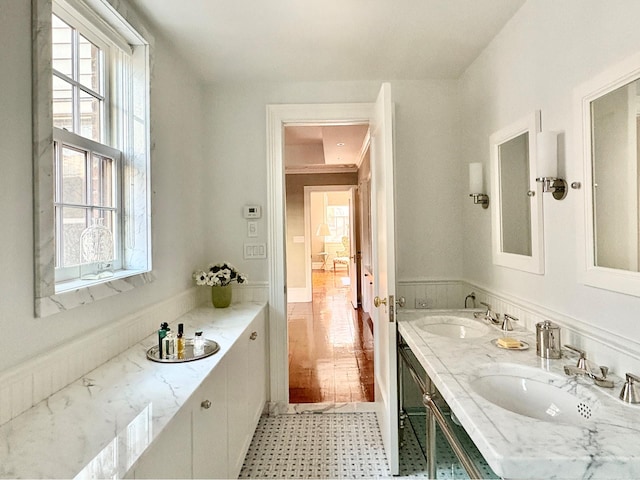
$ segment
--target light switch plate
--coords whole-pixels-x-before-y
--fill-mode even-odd
[[[247,224],[247,236],[250,237],[257,237],[258,235],[258,223],[255,221],[248,221]]]
[[[266,258],[266,243],[244,243],[244,259],[262,259]]]

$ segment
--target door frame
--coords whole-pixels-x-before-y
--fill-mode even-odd
[[[375,109],[375,103],[349,103],[345,104],[283,104],[266,106],[267,148],[267,253],[269,288],[269,326],[270,394],[269,411],[274,414],[285,413],[289,407],[287,313],[286,286],[286,241],[284,143],[284,127],[288,125],[348,125],[370,123]]]

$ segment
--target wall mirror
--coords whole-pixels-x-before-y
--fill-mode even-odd
[[[540,129],[540,111],[536,112],[496,132],[490,137],[491,155],[492,230],[493,258],[494,264],[538,274],[544,274],[542,199],[542,195],[536,182],[536,136]]]
[[[576,124],[582,127],[578,135],[581,166],[584,172],[584,212],[580,215],[579,238],[580,265],[584,265],[582,272],[582,280],[585,284],[633,295],[640,296],[640,189],[639,185],[640,121],[640,56],[636,56],[607,70],[597,77],[576,89]]]

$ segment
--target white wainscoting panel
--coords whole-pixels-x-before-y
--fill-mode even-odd
[[[606,330],[606,322],[601,326],[590,325],[578,319],[553,311],[519,298],[509,295],[490,291],[478,286],[472,286],[478,298],[490,304],[496,312],[509,314],[515,316],[526,329],[535,332],[537,323],[548,319],[561,327],[562,343],[575,346],[587,352],[587,358],[597,365],[604,365],[609,367],[611,373],[624,379],[626,371],[640,375],[640,343]],[[617,388],[615,394],[620,393]]]
[[[202,303],[199,293],[195,287],[162,302],[120,319],[79,338],[73,340],[51,351],[0,374],[0,426],[51,395],[132,346],[153,333],[163,321],[170,323]],[[259,295],[252,291],[252,295]]]
[[[464,308],[464,304],[465,296],[471,291],[467,283],[459,280],[399,280],[396,289],[396,297],[404,296],[407,310],[416,308],[416,300],[426,299],[428,308],[433,309],[457,309]]]
[[[495,291],[461,280],[417,280],[398,280],[397,296],[404,296],[406,300],[406,308],[414,309],[416,299],[426,299],[428,308],[437,309],[463,309],[465,297],[472,292],[476,295],[475,304],[480,308],[480,302],[486,302],[499,314],[507,313],[519,319],[518,325],[529,331],[535,332],[537,323],[549,320],[561,326],[562,343],[575,346],[587,352],[587,358],[596,364],[609,366],[611,374],[624,378],[626,371],[640,375],[640,343],[606,330],[606,325],[598,326],[590,325],[578,319],[550,310],[545,307],[511,295]]]

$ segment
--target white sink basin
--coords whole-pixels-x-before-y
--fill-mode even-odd
[[[496,364],[477,373],[470,383],[471,388],[478,394],[490,402],[509,411],[532,418],[548,422],[569,424],[581,426],[598,419],[599,400],[588,389],[571,382],[571,378],[555,375],[536,368],[512,364]]]
[[[452,338],[474,338],[483,336],[489,332],[488,326],[483,324],[476,320],[450,315],[431,315],[419,320],[417,327],[427,332],[437,335]]]

